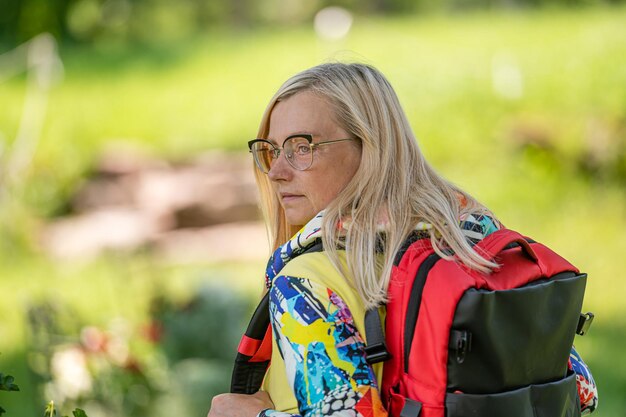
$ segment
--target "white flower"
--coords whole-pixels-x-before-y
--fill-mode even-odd
[[[61,400],[78,398],[83,394],[90,392],[92,388],[92,379],[88,369],[85,354],[78,346],[65,346],[56,351],[52,356],[51,365],[51,369],[56,389],[63,399]]]

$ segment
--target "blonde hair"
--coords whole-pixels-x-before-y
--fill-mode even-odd
[[[360,139],[362,145],[360,165],[352,180],[326,208],[323,223],[322,236],[324,248],[332,263],[358,292],[369,309],[387,301],[387,290],[395,254],[420,220],[430,224],[430,238],[437,253],[444,258],[453,258],[471,268],[485,272],[496,265],[477,254],[467,241],[459,226],[459,220],[464,214],[490,213],[486,208],[469,195],[437,174],[422,155],[405,114],[391,85],[379,71],[368,65],[356,63],[327,63],[300,72],[285,82],[271,100],[263,116],[258,133],[258,138],[267,138],[271,113],[276,103],[303,91],[311,91],[324,99],[334,108],[335,122],[353,137]],[[261,197],[261,205],[274,250],[297,233],[297,228],[288,224],[268,176],[255,167],[255,174]],[[386,220],[383,257],[374,256],[381,243],[379,225],[382,215]],[[338,248],[346,249],[347,272],[339,260]],[[350,218],[350,227],[341,232],[337,227],[340,220]],[[345,233],[345,240],[340,239],[340,233]]]

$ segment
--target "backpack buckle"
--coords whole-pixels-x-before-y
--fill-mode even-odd
[[[576,334],[583,336],[587,333],[592,323],[594,318],[594,314],[590,312],[586,312],[588,313],[582,314],[580,315],[576,331]]]
[[[377,344],[369,345],[365,346],[364,351],[365,349],[366,359],[367,363],[371,365],[380,362],[388,360],[391,356],[386,347],[385,343],[379,343]]]
[[[456,355],[456,360],[459,364],[464,362],[467,353],[471,351],[472,347],[472,333],[468,331],[464,330],[452,330],[451,333],[449,343],[449,348],[455,351]]]

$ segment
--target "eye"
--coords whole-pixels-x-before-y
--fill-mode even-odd
[[[306,155],[310,153],[311,149],[308,143],[300,143],[302,144],[297,144],[294,150],[296,154],[301,155]]]

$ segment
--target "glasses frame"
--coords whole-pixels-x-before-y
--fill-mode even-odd
[[[341,142],[355,140],[352,138],[347,138],[331,140],[313,143],[313,135],[309,134],[293,134],[284,139],[282,145],[279,147],[273,143],[266,139],[254,139],[248,142],[249,152],[252,153],[254,161],[257,166],[263,173],[268,174],[271,167],[266,170],[263,166],[262,162],[258,159],[257,154],[252,149],[255,143],[261,142],[266,143],[271,147],[272,155],[272,160],[276,161],[284,151],[284,144],[289,140],[295,138],[303,138],[307,140],[311,151],[311,159],[309,164],[304,168],[300,168],[296,167],[290,158],[286,156],[285,157],[290,166],[299,171],[304,171],[310,168],[313,162],[313,151],[319,146]]]

